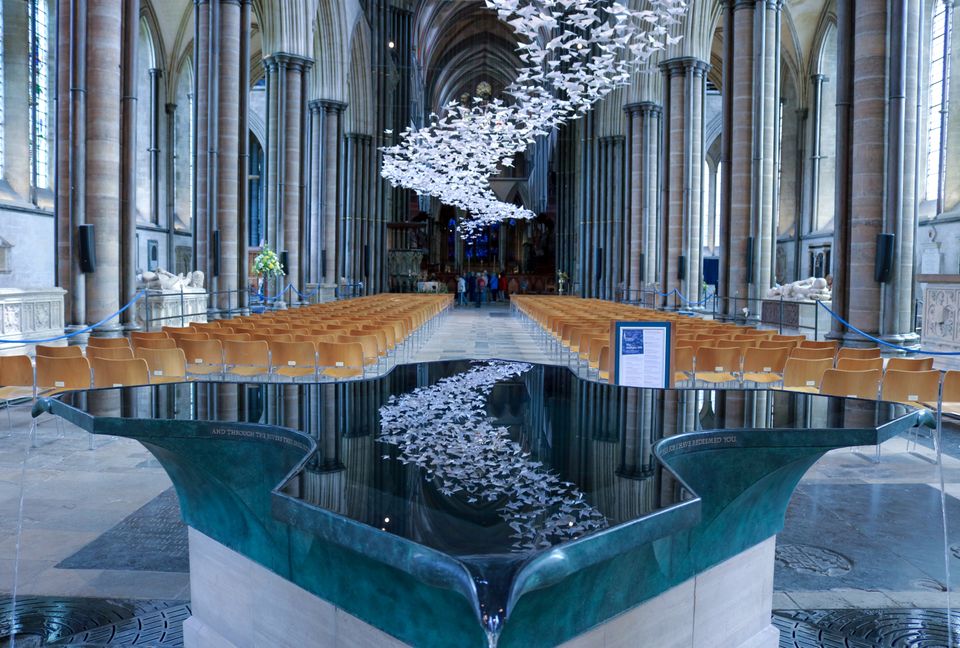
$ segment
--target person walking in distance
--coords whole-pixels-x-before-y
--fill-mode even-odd
[[[460,307],[466,305],[466,283],[465,279],[461,276],[457,276],[457,302]]]
[[[499,289],[498,276],[496,272],[490,274],[489,284],[491,297],[491,302],[498,302],[498,293]]]
[[[481,307],[486,298],[487,282],[486,273],[480,273],[477,280],[477,289],[479,296],[477,303],[477,308]]]

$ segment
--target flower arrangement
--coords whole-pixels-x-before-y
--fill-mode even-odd
[[[282,265],[276,253],[270,249],[268,245],[264,244],[260,253],[254,259],[253,268],[256,274],[262,276],[279,276],[285,274],[285,270]]]

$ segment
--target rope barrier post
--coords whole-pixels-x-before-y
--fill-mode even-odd
[[[717,303],[718,298],[716,288],[712,298],[712,319],[716,321]]]
[[[819,301],[814,304],[815,311],[814,324],[814,341],[818,341],[819,337],[819,308],[820,304]]]
[[[782,293],[780,296],[779,313],[779,334],[783,335],[783,325],[784,305],[784,301]]]
[[[674,297],[675,305],[674,310],[679,311],[680,309],[679,293],[677,289],[674,289],[673,294],[674,292]]]
[[[181,286],[180,297],[180,303],[181,309],[180,318],[181,322],[180,323],[180,327],[183,328],[185,324],[184,317],[185,306],[184,299],[184,294]]]

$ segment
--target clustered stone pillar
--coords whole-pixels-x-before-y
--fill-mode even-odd
[[[135,292],[136,259],[137,255],[136,236],[137,214],[137,121],[138,87],[137,42],[139,31],[139,0],[123,0],[122,38],[121,99],[120,123],[121,129],[120,198],[120,280],[121,302],[126,302]],[[121,318],[125,328],[135,328],[135,309],[128,309]],[[157,175],[151,174],[151,179]]]
[[[915,211],[916,141],[907,135],[916,131],[918,98],[920,90],[917,61],[922,6],[919,0],[911,0],[891,6],[880,0],[863,0],[853,6],[838,3],[838,42],[847,44],[838,51],[836,215],[834,239],[834,310],[857,328],[898,344],[912,344],[918,340],[912,330],[914,233],[916,225]],[[892,235],[894,242],[889,274],[878,282],[875,273],[878,251],[878,235]],[[872,344],[834,320],[831,335],[851,344]]]
[[[661,288],[666,294],[676,289],[685,298],[693,302],[699,301],[702,279],[701,266],[703,206],[702,201],[702,172],[704,164],[703,135],[704,128],[703,109],[705,90],[705,77],[710,65],[691,57],[670,59],[660,65],[664,73],[665,113],[666,134],[664,138],[663,165],[665,176],[666,199],[664,203]],[[668,303],[673,303],[673,297],[665,297]]]
[[[56,136],[57,140],[57,284],[66,290],[64,319],[69,328],[81,327],[86,319],[85,294],[85,281],[79,263],[78,225],[85,223],[86,185],[84,169],[86,132],[86,49],[87,13],[83,2],[76,0],[67,3],[61,2],[58,21],[57,80],[58,91]],[[5,42],[4,47],[4,59],[9,61],[7,46]]]
[[[212,304],[223,313],[240,308],[243,302],[239,294],[239,276],[243,265],[240,257],[240,219],[247,215],[239,213],[240,182],[246,183],[246,169],[241,163],[240,138],[248,135],[240,129],[246,122],[247,103],[243,95],[248,92],[246,79],[240,79],[246,67],[241,63],[241,39],[248,34],[249,9],[239,0],[196,0],[196,105],[197,123],[195,179],[195,266],[206,274],[208,289],[216,294]],[[219,240],[219,246],[214,245],[215,238]]]
[[[367,189],[367,175],[374,157],[373,140],[368,134],[348,133],[344,139],[344,180],[345,186],[342,218],[343,228],[343,237],[338,246],[344,253],[342,259],[341,274],[351,283],[368,282],[369,278],[370,251],[372,247],[373,228],[371,218],[370,193]]]
[[[316,141],[318,145],[318,220],[322,234],[318,240],[323,252],[321,261],[323,265],[318,279],[327,286],[335,285],[337,281],[338,235],[339,209],[341,202],[341,152],[342,118],[346,105],[338,102],[322,100],[315,103]]]
[[[641,102],[627,105],[624,109],[627,114],[627,130],[629,193],[629,265],[626,273],[627,295],[636,299],[643,284],[657,281],[660,254],[658,249],[660,208],[659,199],[659,166],[662,108],[653,102]]]
[[[303,166],[303,147],[306,105],[305,73],[312,67],[312,61],[304,57],[285,53],[276,53],[264,60],[268,76],[268,112],[267,153],[268,183],[266,189],[267,223],[275,249],[286,254],[287,261],[285,283],[289,282],[302,293],[306,283],[301,271],[301,263],[304,199],[304,181],[301,174]],[[298,301],[297,293],[292,291],[290,297],[291,301]]]
[[[95,226],[97,271],[85,274],[86,320],[90,323],[97,322],[116,312],[120,305],[120,127],[122,12],[122,0],[88,0],[86,14],[87,42],[97,44],[85,50],[86,101],[85,140],[83,144],[85,172],[85,221]],[[115,318],[99,327],[93,334],[117,334],[121,328]]]
[[[775,188],[777,175],[776,148],[779,125],[779,70],[780,0],[726,0],[724,19],[724,103],[722,161],[724,165],[721,206],[721,238],[726,260],[721,284],[729,298],[761,298],[772,283],[776,214]],[[759,302],[727,301],[726,306],[729,313],[746,306],[754,317],[759,313]]]

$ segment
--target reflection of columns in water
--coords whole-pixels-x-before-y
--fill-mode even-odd
[[[214,386],[216,392],[217,414],[217,420],[226,421],[233,421],[238,419],[238,391],[242,387],[240,384],[223,382]]]
[[[300,392],[303,386],[291,385],[282,385],[282,392],[284,405],[283,426],[295,429],[300,429],[300,407],[301,403]]]

